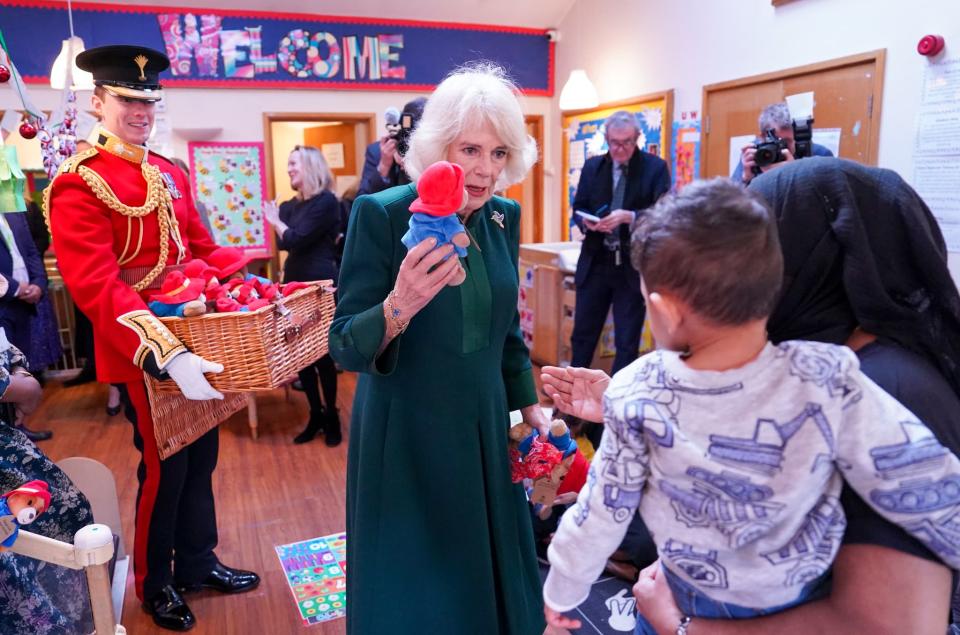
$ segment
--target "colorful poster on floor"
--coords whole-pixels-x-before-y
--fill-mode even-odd
[[[264,145],[259,142],[189,142],[188,149],[192,193],[200,214],[206,213],[209,220],[213,239],[218,245],[241,248],[246,254],[255,257],[270,257],[271,253],[266,221],[262,213],[262,205],[266,190],[264,154]]]
[[[346,533],[339,533],[275,547],[276,551],[302,620],[307,625],[338,619],[346,616]]]

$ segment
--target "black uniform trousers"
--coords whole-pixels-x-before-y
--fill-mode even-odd
[[[637,276],[636,272],[622,259],[622,264],[616,265],[615,252],[604,249],[595,254],[583,282],[577,286],[574,326],[571,338],[571,366],[591,368],[594,353],[612,302],[615,328],[615,347],[616,351],[612,372],[616,372],[637,359],[645,314],[645,306],[641,292],[628,281],[628,276]]]
[[[135,447],[142,453],[139,465],[134,554],[134,569],[137,595],[142,601],[150,598],[168,584],[194,584],[206,578],[218,562],[214,552],[218,539],[212,482],[212,475],[217,463],[219,443],[219,429],[215,428],[167,459],[160,460],[153,431],[153,424],[144,381],[120,384],[121,396],[127,418],[133,423]]]

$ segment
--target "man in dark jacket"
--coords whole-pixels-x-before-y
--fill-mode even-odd
[[[638,216],[670,189],[670,177],[666,162],[636,146],[640,131],[634,114],[618,110],[605,121],[605,133],[609,151],[601,156],[590,158],[583,166],[573,206],[575,223],[585,234],[575,276],[576,304],[574,327],[571,339],[572,366],[589,367],[609,309],[613,305],[616,353],[612,372],[617,371],[636,359],[645,315],[645,307],[640,290],[639,274],[630,262],[630,229]],[[577,211],[600,217],[597,222],[583,218]]]

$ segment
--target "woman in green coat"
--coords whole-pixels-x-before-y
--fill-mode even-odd
[[[509,411],[520,409],[525,421],[545,433],[548,422],[539,408],[528,353],[519,332],[518,293],[519,205],[493,193],[522,180],[536,159],[536,144],[527,134],[516,91],[498,68],[483,66],[457,71],[442,82],[428,101],[405,158],[405,168],[415,182],[426,166],[443,159],[463,167],[469,203],[460,216],[472,240],[466,258],[448,257],[453,246],[436,247],[430,238],[409,250],[400,242],[410,219],[409,206],[418,195],[414,185],[399,186],[355,201],[349,226],[340,278],[340,299],[330,333],[330,354],[345,368],[359,373],[350,431],[347,489],[348,572],[347,576],[348,634],[357,635],[432,633],[439,635],[540,635],[544,629],[540,581],[527,505],[522,487],[511,482],[507,448]]]

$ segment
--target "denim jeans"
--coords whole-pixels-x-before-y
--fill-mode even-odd
[[[829,573],[805,585],[796,599],[783,605],[759,609],[739,606],[710,599],[701,591],[664,567],[661,567],[661,574],[665,575],[679,609],[685,616],[719,619],[744,619],[776,613],[825,596],[829,593],[830,579]],[[634,635],[656,635],[656,630],[638,613]]]

